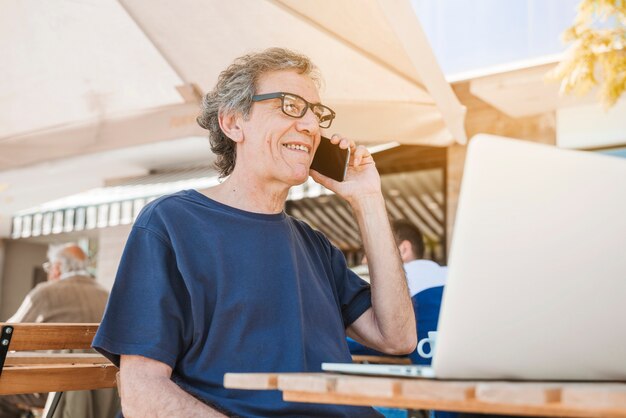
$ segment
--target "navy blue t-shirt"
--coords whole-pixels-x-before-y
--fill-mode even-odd
[[[232,390],[223,388],[223,377],[225,372],[319,372],[322,362],[351,362],[345,339],[345,329],[372,305],[369,286],[348,269],[342,253],[321,234],[304,223],[284,214],[260,214],[239,210],[212,200],[194,190],[188,190],[158,199],[144,209],[137,220],[128,239],[105,314],[92,346],[119,366],[119,354],[140,355],[165,363],[173,369],[172,379],[186,391],[228,414],[246,417],[287,416],[309,417],[381,416],[370,408],[283,402],[279,391]]]

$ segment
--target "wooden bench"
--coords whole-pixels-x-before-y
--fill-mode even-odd
[[[89,350],[99,324],[45,324],[23,323],[17,324],[1,323],[0,342],[0,395],[21,394],[45,392],[55,392],[55,397],[49,397],[48,416],[52,416],[62,393],[66,391],[112,388],[116,386],[116,374],[118,370],[109,360],[97,353],[53,353],[46,350]]]

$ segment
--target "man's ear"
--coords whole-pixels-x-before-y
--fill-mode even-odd
[[[235,142],[242,142],[244,138],[242,127],[242,122],[243,120],[240,115],[234,112],[219,112],[218,119],[220,127],[226,136],[233,140]]]
[[[411,243],[407,240],[403,240],[398,246],[400,254],[402,261],[406,263],[414,258],[413,251]]]

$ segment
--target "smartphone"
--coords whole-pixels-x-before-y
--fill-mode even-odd
[[[311,168],[328,177],[340,182],[344,180],[348,166],[350,155],[350,149],[342,149],[337,145],[331,143],[330,139],[322,136],[320,143],[315,153],[311,166]]]

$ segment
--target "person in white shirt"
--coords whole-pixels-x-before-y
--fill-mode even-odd
[[[424,259],[425,247],[423,236],[420,230],[413,224],[405,220],[394,221],[392,226],[406,275],[411,298],[420,292],[428,289],[445,285],[447,274],[447,267],[441,266],[432,260]]]

